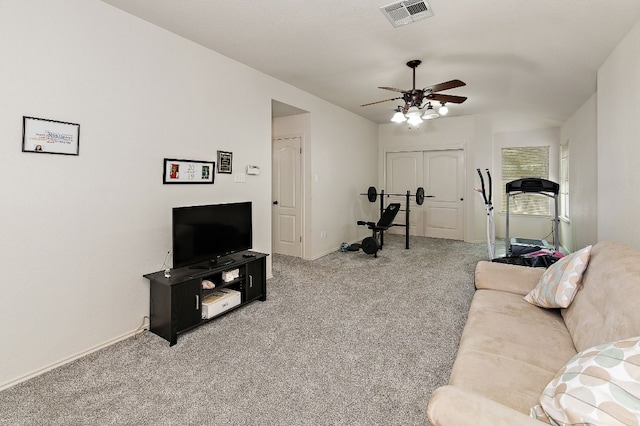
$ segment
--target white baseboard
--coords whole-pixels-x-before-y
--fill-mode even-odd
[[[337,249],[327,251],[325,252],[309,258],[305,258],[304,260],[316,260],[329,254],[340,250],[339,246],[335,248]],[[360,243],[366,236],[365,237],[361,237],[346,243],[349,244]]]
[[[30,379],[62,366],[87,355],[107,347],[125,339],[132,337],[142,331],[140,328],[136,328],[136,329],[108,341],[104,342],[86,350],[69,357],[17,378],[5,383],[0,384],[0,392]],[[145,329],[148,329],[148,324],[145,324]]]

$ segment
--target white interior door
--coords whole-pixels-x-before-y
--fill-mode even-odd
[[[409,206],[410,212],[409,220],[410,224],[409,231],[410,235],[423,235],[422,210],[422,206],[418,206],[415,202],[415,194],[418,187],[423,186],[423,154],[421,150],[416,152],[399,152],[387,153],[385,159],[385,193],[404,194],[409,190],[411,194]],[[402,209],[406,209],[406,196],[393,196],[385,197],[385,207],[392,202],[397,202],[401,203]],[[398,214],[394,223],[406,224],[405,212],[401,210]],[[406,230],[402,227],[395,227],[390,229],[390,232],[405,234]]]
[[[272,168],[273,172],[272,183],[273,210],[272,219],[272,248],[273,252],[302,258],[302,206],[301,175],[301,137],[292,137],[290,138],[274,138],[273,143],[273,163]]]
[[[464,190],[464,150],[424,151],[424,173],[426,194],[434,198],[426,198],[423,206],[424,210],[424,236],[460,240],[464,240],[464,202],[463,198]]]

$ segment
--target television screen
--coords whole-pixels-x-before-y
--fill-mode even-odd
[[[172,222],[173,244],[173,264],[174,268],[192,265],[207,261],[212,264],[222,257],[234,253],[252,249],[252,206],[251,202],[182,207],[173,208]]]

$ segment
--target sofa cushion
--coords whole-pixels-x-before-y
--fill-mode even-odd
[[[479,394],[470,392],[455,386],[441,386],[431,394],[427,409],[428,418],[431,425],[474,426],[490,425],[495,426],[543,426],[539,421],[532,418],[526,413],[522,413],[495,401],[489,399]]]
[[[640,336],[594,347],[577,354],[561,369],[547,386],[540,397],[540,403],[545,414],[558,424],[596,424],[619,425],[640,425]]]
[[[635,302],[640,301],[640,251],[615,242],[600,242],[592,247],[589,264],[583,275],[581,287],[570,306],[562,311],[565,322],[574,342],[576,349],[580,351],[603,343],[615,341],[640,335],[640,310]]]
[[[583,273],[587,266],[592,246],[588,246],[561,259],[546,269],[535,288],[524,297],[525,301],[544,308],[565,308],[570,305],[578,289]]]
[[[545,310],[525,302],[521,294],[481,289],[476,291],[470,309],[450,378],[449,384],[479,394],[528,415],[531,407],[536,405],[541,392],[558,371],[576,352],[571,339],[558,310]]]
[[[508,264],[484,261],[480,261],[476,266],[475,271],[475,285],[477,289],[484,289],[497,290],[519,294],[524,296],[533,289],[538,282],[545,270],[541,268],[534,268]]]

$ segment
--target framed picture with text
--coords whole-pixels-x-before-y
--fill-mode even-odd
[[[78,124],[53,120],[23,116],[23,128],[22,151],[25,152],[72,155],[79,155],[79,137],[80,125]]]
[[[231,174],[232,172],[232,153],[224,151],[217,151],[218,169],[218,173]]]
[[[215,162],[175,159],[169,159],[165,158],[163,164],[163,184],[214,184],[214,178]]]

